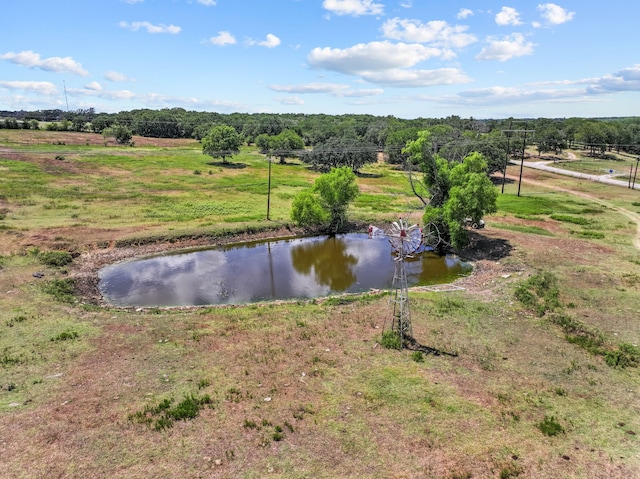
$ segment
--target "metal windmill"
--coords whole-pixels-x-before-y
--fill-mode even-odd
[[[401,347],[405,346],[409,341],[413,341],[413,337],[409,304],[407,276],[405,265],[405,259],[418,252],[422,246],[423,238],[419,224],[409,225],[402,219],[394,221],[386,232],[374,226],[369,226],[369,236],[373,238],[378,237],[387,237],[395,253],[394,264],[394,276],[393,281],[394,291],[390,299],[392,313],[391,322],[391,331],[399,335]]]

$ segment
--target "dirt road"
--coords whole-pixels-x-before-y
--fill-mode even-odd
[[[609,202],[596,197],[589,194],[553,185],[540,181],[529,179],[523,177],[522,181],[526,183],[578,196],[604,206],[620,213],[636,223],[636,233],[633,239],[633,243],[636,249],[640,250],[640,215],[632,211],[616,206]],[[506,174],[507,178],[511,179],[517,182],[519,178],[518,175]]]

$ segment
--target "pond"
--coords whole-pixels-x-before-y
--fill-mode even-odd
[[[365,292],[371,289],[389,289],[393,287],[394,257],[390,244],[386,239],[370,239],[367,234],[346,234],[333,237],[311,237],[253,242],[145,258],[111,265],[99,271],[99,288],[105,300],[116,306],[187,306],[248,303],[287,299],[308,299],[327,296],[332,294]],[[406,260],[408,286],[447,283],[471,272],[471,266],[454,256],[439,256],[428,250]]]

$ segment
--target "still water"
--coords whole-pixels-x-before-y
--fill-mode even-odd
[[[332,237],[314,237],[246,243],[176,254],[169,254],[115,264],[102,269],[99,274],[99,288],[104,298],[111,304],[121,306],[182,306],[247,303],[283,299],[308,299],[346,292],[363,292],[373,289],[389,289],[393,287],[394,257],[390,244],[386,239],[369,239],[367,234],[348,234]],[[406,261],[407,280],[410,286],[446,283],[471,272],[471,266],[452,256],[440,257],[431,252],[424,252]]]

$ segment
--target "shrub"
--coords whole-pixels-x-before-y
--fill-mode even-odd
[[[424,362],[424,356],[422,352],[420,351],[414,351],[412,354],[412,359],[416,362]]]
[[[393,349],[400,350],[402,347],[400,336],[397,332],[391,330],[387,330],[382,333],[380,344],[384,347],[388,349]]]
[[[73,261],[73,257],[69,252],[63,251],[43,251],[38,254],[38,260],[45,265],[55,267],[60,267],[65,266],[69,264]]]

